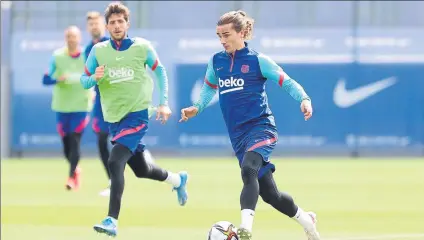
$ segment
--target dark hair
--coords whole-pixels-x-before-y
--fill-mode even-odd
[[[217,24],[219,26],[232,23],[233,25],[234,30],[238,33],[242,31],[244,32],[243,37],[246,41],[252,38],[254,19],[248,16],[244,11],[240,10],[238,11],[234,11],[228,12],[221,16]]]
[[[128,8],[120,2],[113,2],[115,3],[110,3],[106,9],[105,12],[104,16],[105,16],[106,23],[108,23],[109,19],[112,14],[122,14],[124,15],[124,19],[128,22],[129,20],[130,12]]]

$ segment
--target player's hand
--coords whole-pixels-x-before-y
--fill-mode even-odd
[[[105,66],[103,65],[98,67],[95,70],[95,80],[98,81],[104,76],[104,72]]]
[[[304,117],[305,121],[309,120],[312,116],[313,110],[312,105],[310,100],[306,99],[301,102],[301,107],[300,105],[302,113],[304,113]]]
[[[197,115],[198,112],[198,108],[194,106],[190,106],[190,107],[182,109],[181,112],[181,118],[178,122],[189,121],[187,120]]]
[[[169,118],[171,116],[172,112],[168,106],[166,105],[160,105],[157,109],[156,120],[160,120],[162,124],[165,124]]]

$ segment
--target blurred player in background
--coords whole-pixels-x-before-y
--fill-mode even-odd
[[[269,158],[276,144],[278,135],[273,115],[269,107],[265,87],[265,81],[270,80],[276,83],[300,103],[301,110],[304,114],[304,119],[308,120],[312,115],[312,108],[311,101],[300,84],[291,78],[270,58],[249,48],[245,40],[249,40],[252,35],[254,20],[249,17],[242,11],[233,11],[225,14],[218,20],[216,32],[225,50],[217,53],[210,60],[206,71],[205,82],[200,93],[200,100],[190,107],[182,109],[180,122],[185,121],[203,111],[219,88],[221,110],[226,123],[233,148],[239,161],[242,179],[244,184],[240,197],[241,213],[242,222],[237,234],[241,240],[252,240],[252,228],[256,205],[260,194],[264,201],[282,213],[295,220],[302,225],[310,240],[320,240],[319,234],[316,229],[316,215],[311,212],[305,212],[295,204],[291,196],[278,190],[273,177],[275,166],[270,162]]]
[[[89,116],[88,112],[91,111],[93,94],[91,90],[84,89],[79,82],[80,75],[84,72],[84,56],[82,55],[80,43],[81,41],[81,34],[80,29],[74,26],[69,26],[65,32],[65,38],[66,46],[56,50],[53,54],[48,71],[43,78],[43,85],[54,85],[52,100],[52,110],[56,112],[57,122],[57,129],[62,138],[64,154],[70,165],[69,176],[66,185],[67,190],[78,189],[80,185],[80,169],[77,167],[80,159],[80,142],[82,134],[89,121]]]
[[[109,180],[109,185],[107,188],[100,192],[100,195],[105,196],[109,196],[110,192],[110,174],[108,169],[109,149],[108,143],[109,131],[109,124],[104,121],[100,100],[100,95],[99,90],[97,85],[94,87],[95,91],[95,100],[93,109],[92,114],[92,127],[97,136],[97,141],[99,154],[105,169],[107,176]],[[84,54],[86,60],[92,48],[96,43],[105,41],[109,39],[105,35],[105,23],[103,18],[99,12],[88,12],[86,20],[87,20],[87,32],[91,35],[92,39],[85,49]]]
[[[186,184],[188,177],[187,172],[173,173],[165,170],[151,163],[147,162],[144,153],[145,146],[140,143],[148,128],[148,109],[151,103],[154,84],[147,71],[146,64],[153,71],[157,78],[160,94],[160,104],[157,110],[156,120],[166,123],[171,114],[168,104],[168,81],[165,69],[161,64],[155,50],[149,42],[142,38],[128,38],[127,34],[129,27],[129,9],[121,3],[110,3],[105,12],[106,26],[111,36],[111,40],[95,44],[87,58],[85,72],[81,77],[81,84],[87,89],[98,85],[101,98],[102,108],[105,120],[110,123],[110,131],[113,145],[108,163],[111,180],[111,189],[108,216],[99,224],[94,226],[95,231],[116,237],[117,231],[117,222],[120,210],[122,196],[124,188],[124,170],[127,162],[137,177],[150,179],[169,183],[177,193],[178,200],[180,205],[185,205],[187,200]]]

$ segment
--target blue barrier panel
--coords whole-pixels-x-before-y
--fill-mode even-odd
[[[357,39],[350,37],[351,29],[327,30],[319,29],[266,31],[258,29],[255,34],[259,37],[252,41],[251,46],[275,59],[289,75],[303,85],[313,100],[314,116],[310,121],[305,122],[299,108],[299,104],[273,82],[266,83],[271,109],[275,115],[280,137],[277,152],[299,152],[311,150],[325,151],[330,153],[360,151],[364,149],[379,149],[385,151],[400,149],[408,151],[422,147],[424,140],[424,109],[421,105],[424,101],[424,48],[417,43],[424,42],[424,34],[419,30],[360,30]],[[169,74],[170,103],[174,114],[166,126],[153,121],[145,141],[150,147],[165,150],[231,150],[217,97],[205,112],[186,123],[178,123],[181,108],[189,105],[196,100],[202,85],[208,59],[222,48],[213,31],[205,30],[185,31],[149,31],[133,30],[133,36],[145,36],[154,43]],[[17,33],[12,36],[11,61],[13,74],[12,139],[12,148],[16,151],[56,149],[62,145],[55,126],[55,114],[50,110],[51,88],[42,86],[41,78],[47,67],[52,52],[63,44],[63,32],[47,32],[41,33]],[[95,136],[89,126],[83,137],[85,149],[95,151]],[[154,97],[156,104],[158,98],[155,92]]]

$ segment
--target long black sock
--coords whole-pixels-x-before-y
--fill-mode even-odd
[[[71,133],[69,136],[69,153],[70,169],[69,176],[72,177],[79,162],[80,158],[80,144],[81,134],[79,133]]]
[[[165,181],[168,176],[168,172],[160,167],[153,163],[148,163],[146,160],[143,152],[136,152],[134,156],[132,156],[128,162],[128,164],[131,168],[136,176],[139,178],[145,178],[154,180],[159,181]]]
[[[259,196],[259,190],[258,173],[263,163],[263,160],[261,155],[255,152],[247,152],[244,156],[243,162],[241,166],[241,174],[244,185],[240,196],[240,200],[241,210],[246,209],[255,210],[256,206]]]
[[[286,215],[291,218],[297,213],[298,207],[294,202],[293,198],[289,194],[279,191],[274,180],[272,172],[268,172],[259,180],[260,192],[262,199],[273,207],[280,212]]]
[[[125,182],[124,176],[124,172],[127,161],[131,158],[132,154],[130,150],[126,147],[118,143],[114,145],[111,151],[110,157],[108,163],[109,170],[111,178],[111,189],[109,205],[109,209],[108,216],[118,219],[119,214],[121,205],[121,199],[123,194]]]
[[[70,149],[69,140],[70,136],[68,135],[66,135],[62,137],[63,151],[65,157],[68,162],[70,163],[69,156]]]
[[[104,132],[100,132],[97,134],[98,146],[99,154],[104,167],[108,177],[108,179],[110,179],[110,175],[108,167],[108,160],[110,155],[108,147],[108,133]]]

